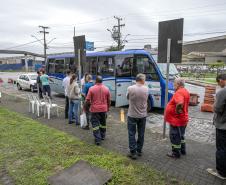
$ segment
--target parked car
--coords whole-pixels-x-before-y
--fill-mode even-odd
[[[17,82],[17,89],[19,90],[26,89],[30,89],[32,93],[33,92],[37,91],[37,74],[31,73],[27,73],[29,74],[22,74],[18,77]]]

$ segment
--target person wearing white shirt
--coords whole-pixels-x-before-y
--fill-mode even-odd
[[[66,71],[66,76],[63,80],[62,85],[64,87],[65,95],[65,119],[68,119],[69,103],[68,92],[68,88],[70,81],[70,79],[71,71],[69,70]]]

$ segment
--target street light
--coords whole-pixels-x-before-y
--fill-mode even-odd
[[[123,42],[129,43],[128,42],[126,39],[127,37],[131,35],[132,34],[127,34],[122,41]]]
[[[47,44],[49,44],[54,40],[57,38],[54,38],[50,40]]]
[[[30,36],[34,38],[41,43],[43,46],[44,44],[40,41],[44,39],[38,39],[36,36],[32,35]]]

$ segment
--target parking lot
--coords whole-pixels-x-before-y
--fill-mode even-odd
[[[203,87],[187,84],[186,83],[186,88],[192,93],[196,93],[200,96],[199,100],[201,103],[197,106],[190,106],[189,109],[190,121],[187,130],[187,138],[190,139],[201,142],[210,143],[215,143],[215,129],[212,123],[212,119],[213,115],[212,113],[202,112],[200,110],[200,106],[203,101],[204,93],[205,89]],[[0,73],[0,77],[4,80],[0,87],[2,92],[11,95],[27,99],[27,94],[32,93],[28,90],[24,90],[18,91],[16,84],[8,84],[8,78],[12,78],[12,79],[16,80],[21,73],[13,72],[14,73],[7,72],[5,73]],[[162,133],[163,123],[163,111],[158,109],[154,109],[149,115],[147,119],[147,127],[154,132],[158,133]],[[52,92],[53,98],[53,102],[58,104],[59,107],[63,109],[64,107],[64,96]],[[123,108],[118,108],[112,107],[111,109],[110,116],[119,121],[121,121],[120,112]],[[125,115],[127,111],[127,107],[123,107]]]

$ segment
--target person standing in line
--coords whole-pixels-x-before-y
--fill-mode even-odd
[[[73,115],[75,118],[75,124],[78,125],[79,125],[79,114],[80,98],[80,90],[77,81],[77,76],[74,74],[73,74],[70,79],[70,83],[68,87],[68,92],[69,104],[69,113],[68,118],[69,116],[69,122],[67,123],[72,124],[73,122]]]
[[[109,111],[111,102],[110,93],[109,89],[101,83],[103,81],[101,76],[97,76],[95,85],[90,88],[88,94],[86,98],[86,103],[91,105],[90,106],[91,118],[91,122],[93,129],[93,133],[95,140],[95,144],[100,146],[101,140],[104,140],[106,135],[106,122],[107,112]]]
[[[49,81],[53,81],[54,80],[50,79],[48,75],[44,73],[46,72],[44,71],[45,70],[41,71],[41,75],[40,78],[42,86],[43,94],[46,95],[47,94],[51,99],[51,91],[49,83]]]
[[[146,78],[144,74],[138,74],[136,77],[136,84],[133,85],[127,88],[127,99],[129,100],[128,119],[127,123],[128,129],[129,149],[130,151],[128,155],[131,159],[137,159],[137,156],[142,156],[142,150],[144,141],[144,137],[146,122],[148,103],[148,87],[145,86],[145,82]],[[136,141],[136,129],[138,132],[138,138]]]
[[[71,71],[69,70],[66,71],[66,76],[63,80],[62,85],[64,89],[65,93],[65,119],[68,119],[69,104],[68,91],[68,87],[70,83],[70,77]]]
[[[83,89],[85,84],[86,82],[87,84],[87,77],[89,74],[90,73],[86,72],[81,80],[81,89]]]
[[[87,80],[87,81],[84,86],[82,92],[83,97],[86,98],[88,94],[89,90],[93,85],[94,87],[94,84],[92,80],[92,75],[88,74],[86,78]],[[82,129],[89,130],[90,114],[89,110],[89,106],[84,103],[84,111],[86,112],[87,122],[87,126]]]
[[[208,172],[213,175],[223,180],[226,180],[226,74],[221,74],[217,76],[216,81],[221,88],[217,93],[215,102],[214,107],[214,115],[213,122],[216,128],[216,171],[210,168],[207,169]]]
[[[185,135],[185,131],[187,124],[189,120],[188,109],[190,98],[190,94],[186,88],[184,87],[185,85],[185,81],[181,78],[176,78],[174,82],[174,86],[175,92],[172,98],[169,102],[166,107],[164,118],[166,121],[170,126],[170,132],[169,130],[170,139],[172,146],[172,151],[167,154],[168,157],[175,158],[175,159],[180,158],[181,154],[186,156]]]
[[[38,76],[37,77],[37,86],[39,99],[43,99],[42,90],[42,84],[40,79],[41,73],[40,75],[40,71],[37,71]]]

